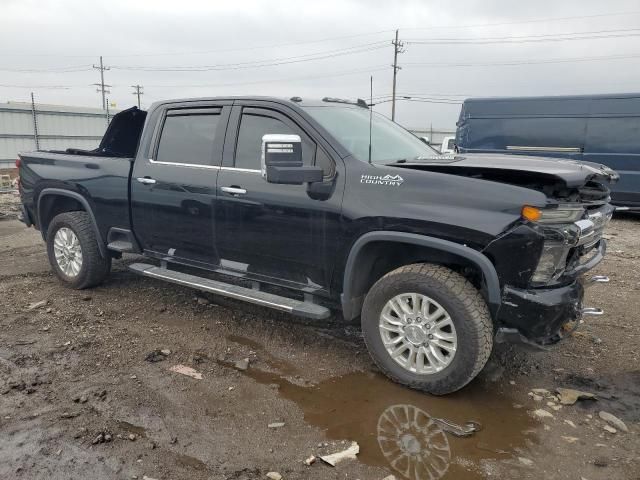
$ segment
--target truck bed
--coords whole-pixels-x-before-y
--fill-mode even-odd
[[[133,162],[146,117],[146,112],[133,107],[117,114],[113,117],[99,146],[93,150],[83,150],[71,148],[64,151],[38,151],[19,154],[21,165],[21,193],[28,220],[45,235],[47,226],[38,220],[47,208],[56,208],[49,205],[56,195],[66,195],[65,202],[69,203],[86,201],[95,218],[102,238],[106,239],[109,227],[130,229],[129,182]],[[64,190],[67,194],[56,190]]]
[[[38,151],[21,154],[21,190],[25,207],[36,228],[43,227],[38,221],[40,209],[47,208],[47,197],[56,195],[56,188],[77,193],[85,198],[94,213],[101,233],[106,239],[108,226],[112,226],[129,229],[130,225],[128,184],[133,158],[79,155],[75,154]],[[46,195],[40,195],[46,191]]]

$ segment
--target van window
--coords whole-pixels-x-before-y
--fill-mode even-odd
[[[504,149],[511,147],[558,147],[562,148],[573,147],[582,148],[584,143],[586,124],[585,118],[555,117],[515,118],[495,118],[487,119],[479,118],[467,120],[462,138],[463,148]]]
[[[604,153],[638,153],[638,149],[640,134],[640,117],[605,117],[601,118],[589,118],[589,128],[585,148],[585,152]]]
[[[199,165],[212,165],[212,160],[215,135],[220,116],[218,112],[208,114],[168,115],[165,120],[162,131],[155,160],[165,162]]]

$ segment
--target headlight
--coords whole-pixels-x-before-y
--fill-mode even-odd
[[[522,210],[522,217],[541,226],[545,239],[538,265],[531,279],[534,283],[548,284],[562,275],[566,267],[567,257],[572,247],[576,246],[580,240],[581,236],[587,236],[586,225],[584,232],[581,224],[589,221],[581,220],[584,216],[585,211],[583,207],[570,205],[561,205],[556,208],[546,208],[542,209],[530,206],[524,206]]]
[[[581,219],[584,215],[584,208],[580,207],[567,207],[561,206],[557,208],[546,208],[542,209],[528,205],[523,207],[521,213],[522,217],[530,221],[545,224],[569,224]]]
[[[531,279],[534,282],[547,284],[563,273],[567,258],[570,248],[564,242],[560,242],[545,240],[538,265]]]

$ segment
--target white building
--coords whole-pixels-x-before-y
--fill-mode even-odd
[[[93,149],[98,146],[108,123],[106,112],[101,109],[52,105],[36,104],[35,111],[30,103],[16,102],[0,103],[0,168],[13,168],[18,152],[32,151],[37,149],[46,150],[62,150],[69,148]],[[117,112],[110,112],[111,116]]]

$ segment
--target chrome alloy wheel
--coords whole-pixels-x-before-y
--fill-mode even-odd
[[[379,330],[385,348],[394,361],[410,372],[418,374],[433,374],[441,371],[449,365],[455,356],[457,345],[457,336],[454,324],[448,312],[436,301],[425,295],[414,293],[403,293],[394,297],[387,302],[382,310],[379,321]]]
[[[412,480],[436,480],[442,478],[447,473],[451,459],[451,452],[447,436],[438,424],[428,413],[412,405],[404,404],[389,406],[378,418],[377,437],[380,449],[392,468],[399,472],[406,478]]]
[[[81,246],[78,238],[72,230],[66,227],[62,227],[55,233],[53,248],[56,261],[59,267],[64,274],[69,277],[74,277],[78,275],[82,266],[83,258]]]

